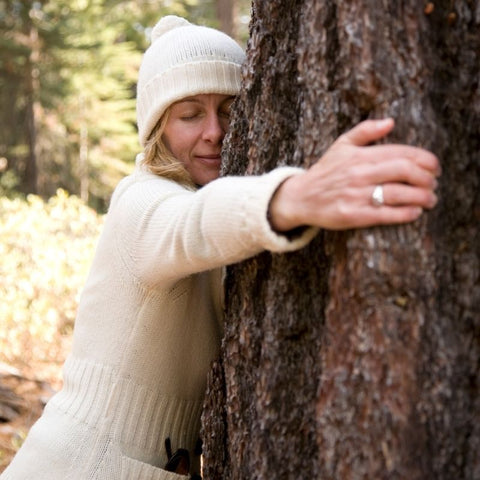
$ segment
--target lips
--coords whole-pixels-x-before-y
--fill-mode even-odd
[[[201,162],[207,165],[216,166],[220,164],[221,162],[221,155],[219,154],[199,154],[201,155],[196,155],[195,158]]]

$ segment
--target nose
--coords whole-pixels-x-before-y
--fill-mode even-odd
[[[213,113],[213,112],[205,117],[205,121],[204,126],[202,137],[205,141],[215,144],[221,143],[226,133],[226,125],[224,125],[218,113]]]

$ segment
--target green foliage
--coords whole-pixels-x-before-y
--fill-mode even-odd
[[[76,313],[79,295],[85,281],[102,224],[104,219],[77,197],[69,195],[60,189],[47,203],[37,196],[29,195],[26,200],[0,198],[0,259],[0,298],[0,360],[21,367],[32,364],[59,362],[64,360],[63,352],[69,339]]]
[[[0,174],[0,195],[6,195],[10,194],[13,195],[20,182],[16,173],[12,170],[8,170]]]
[[[38,192],[45,197],[53,195],[59,186],[72,193],[82,194],[84,199],[100,210],[105,209],[112,190],[120,178],[131,171],[135,155],[139,149],[135,121],[135,84],[142,53],[148,45],[148,38],[151,28],[161,16],[168,14],[182,15],[193,21],[218,27],[215,0],[116,1],[112,0],[0,0],[0,121],[3,127],[0,132],[0,157],[7,160],[7,172],[2,170],[1,193],[10,193],[28,188],[25,180],[27,164],[34,161],[38,168]],[[240,13],[245,17],[246,0],[238,0]]]

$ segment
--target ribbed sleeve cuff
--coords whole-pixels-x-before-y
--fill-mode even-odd
[[[249,189],[244,201],[246,227],[255,238],[254,242],[260,244],[265,249],[274,252],[282,252],[296,250],[308,244],[317,234],[319,229],[314,227],[306,227],[294,236],[289,235],[289,232],[282,233],[274,231],[267,217],[270,202],[275,192],[285,180],[294,175],[303,174],[305,170],[295,167],[280,167],[264,175],[256,177],[259,184],[257,188]]]

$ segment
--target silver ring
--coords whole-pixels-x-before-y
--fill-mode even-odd
[[[371,197],[372,203],[375,207],[379,207],[383,205],[384,203],[384,197],[383,186],[381,185],[377,185],[374,189]]]

